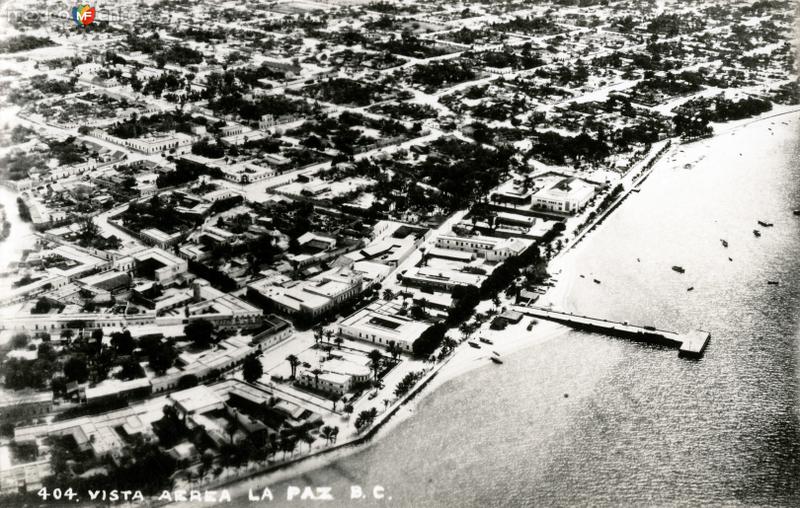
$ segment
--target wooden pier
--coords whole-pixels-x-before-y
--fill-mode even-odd
[[[710,338],[710,332],[699,330],[682,333],[658,329],[652,326],[643,326],[574,314],[536,306],[518,306],[513,308],[523,314],[560,323],[579,330],[584,330],[602,333],[609,335],[679,348],[679,356],[697,358],[702,356]]]

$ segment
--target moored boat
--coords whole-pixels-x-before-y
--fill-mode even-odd
[[[779,281],[770,280],[766,282],[770,285],[779,285]]]
[[[478,339],[480,340],[479,341],[484,343],[492,345],[494,343],[490,340],[482,337]]]
[[[480,345],[472,341],[468,341],[468,344],[472,347],[478,349],[480,349]]]
[[[720,240],[723,246],[723,247],[727,248],[728,247],[728,243],[727,240],[723,239]]]
[[[502,364],[503,362],[502,360],[494,356],[493,356],[489,358],[492,359],[490,360],[496,364]]]
[[[682,273],[681,274],[685,273],[685,269],[683,267],[676,265],[674,266],[672,266],[672,270],[678,273]]]

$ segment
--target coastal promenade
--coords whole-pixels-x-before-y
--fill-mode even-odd
[[[515,306],[515,310],[524,314],[560,323],[576,329],[603,333],[609,335],[678,348],[679,356],[696,358],[702,356],[710,338],[710,333],[702,330],[694,330],[686,333],[682,333],[658,329],[652,326],[633,325],[626,322],[620,322],[570,313],[534,306]]]

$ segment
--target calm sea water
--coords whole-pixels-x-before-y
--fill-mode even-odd
[[[350,484],[383,485],[391,499],[379,503],[386,506],[695,506],[699,505],[800,506],[800,431],[798,407],[798,255],[800,218],[792,216],[792,208],[800,208],[800,149],[797,122],[781,116],[686,148],[673,162],[663,161],[639,194],[634,194],[575,251],[577,270],[588,278],[575,280],[572,310],[680,331],[699,327],[713,333],[710,345],[702,361],[679,359],[676,351],[597,335],[568,332],[551,342],[519,351],[501,367],[491,365],[450,381],[421,401],[413,416],[364,450],[278,484],[267,477],[252,483],[282,494],[288,485],[331,485],[339,499],[326,505],[345,506]],[[757,226],[758,219],[774,222],[772,229]],[[684,275],[671,271],[672,264],[685,267]],[[761,239],[752,235],[755,228],[763,230]],[[378,505],[369,499],[356,506]]]

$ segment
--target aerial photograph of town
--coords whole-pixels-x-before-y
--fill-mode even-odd
[[[248,506],[545,507],[800,506],[800,94],[795,0],[81,0],[26,0],[0,3],[0,506]]]

